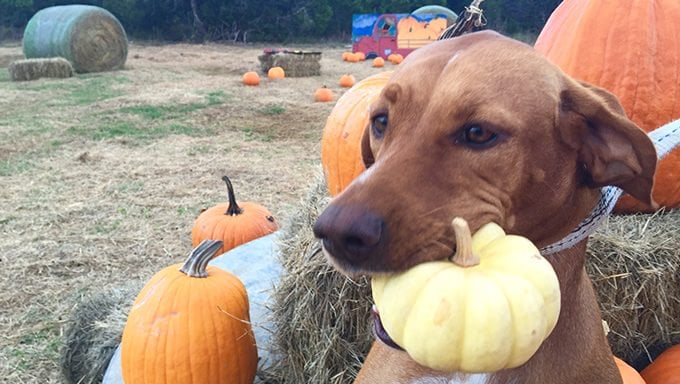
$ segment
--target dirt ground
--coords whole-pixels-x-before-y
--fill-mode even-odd
[[[342,45],[291,46],[287,48],[322,50],[322,76],[267,81],[266,76],[259,87],[244,87],[239,80],[245,71],[259,69],[257,58],[264,46],[200,45],[131,45],[125,70],[108,73],[81,75],[67,80],[44,79],[23,83],[10,82],[5,66],[22,56],[19,44],[0,45],[0,383],[61,383],[58,360],[64,326],[77,300],[89,292],[146,279],[166,265],[182,261],[191,248],[190,233],[193,220],[202,209],[227,199],[221,176],[228,175],[235,186],[238,200],[258,202],[269,208],[280,221],[304,194],[313,175],[320,170],[320,141],[325,121],[334,103],[313,103],[314,89],[327,84],[339,97],[344,91],[336,83],[343,73],[353,73],[359,80],[384,69],[372,68],[369,62],[350,64],[341,61]]]

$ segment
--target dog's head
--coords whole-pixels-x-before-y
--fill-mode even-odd
[[[362,154],[367,170],[333,200],[317,221],[313,230],[334,263],[349,273],[368,273],[403,270],[422,262],[449,257],[455,249],[451,220],[457,216],[465,218],[473,231],[490,221],[500,224],[507,232],[524,235],[539,245],[546,245],[566,235],[589,213],[598,197],[597,187],[614,184],[640,200],[652,204],[651,192],[656,161],[655,149],[645,133],[627,118],[615,97],[604,90],[575,81],[526,45],[491,32],[480,32],[449,40],[438,41],[414,52],[399,66],[371,109],[371,117],[362,144]]]

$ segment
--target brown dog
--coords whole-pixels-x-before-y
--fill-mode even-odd
[[[451,220],[457,216],[467,219],[473,232],[486,222],[497,222],[508,232],[526,236],[541,248],[564,237],[589,214],[599,198],[599,187],[614,184],[645,203],[654,204],[650,195],[656,163],[656,151],[645,133],[627,118],[615,97],[602,89],[575,81],[528,46],[492,32],[480,32],[453,39],[435,42],[411,54],[397,69],[371,111],[371,121],[364,138],[362,155],[368,169],[332,202],[320,216],[314,229],[331,261],[348,274],[402,271],[419,263],[449,257],[455,249]],[[524,366],[491,374],[445,374],[420,367],[404,353],[376,341],[355,383],[522,383],[608,384],[622,382],[602,330],[601,316],[592,286],[584,268],[586,241],[548,257],[559,277],[563,305],[557,326],[538,351]]]

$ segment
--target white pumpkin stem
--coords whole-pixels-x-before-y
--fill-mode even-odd
[[[452,262],[461,267],[470,267],[478,265],[480,262],[480,258],[472,252],[472,235],[468,224],[466,220],[460,217],[453,218],[452,225],[454,229],[456,244],[456,252],[451,259]]]
[[[192,250],[184,264],[179,270],[187,275],[187,276],[197,278],[204,278],[208,276],[207,270],[207,266],[210,260],[214,257],[218,250],[222,248],[223,242],[218,240],[203,240],[197,247]]]

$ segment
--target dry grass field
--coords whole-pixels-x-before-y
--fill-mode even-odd
[[[333,104],[313,103],[312,96],[316,87],[326,84],[339,96],[343,91],[336,83],[342,73],[353,73],[359,80],[381,70],[372,68],[369,62],[354,64],[341,62],[342,46],[288,46],[323,51],[322,76],[268,81],[265,77],[260,87],[244,87],[240,80],[243,72],[257,68],[262,46],[196,45],[185,44],[154,46],[131,45],[125,71],[84,75],[62,80],[43,79],[31,82],[10,82],[6,68],[9,62],[22,57],[19,44],[0,46],[0,383],[61,383],[58,361],[65,322],[78,299],[87,293],[148,278],[164,266],[183,260],[190,249],[190,230],[195,217],[204,208],[227,199],[221,176],[231,176],[239,200],[260,202],[281,219],[304,194],[313,175],[319,170],[321,132]]]

